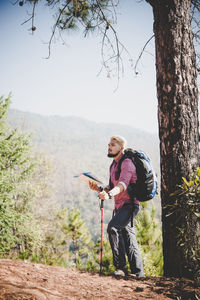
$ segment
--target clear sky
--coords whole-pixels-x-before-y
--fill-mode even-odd
[[[36,11],[35,22],[37,29],[33,36],[29,30],[31,24],[20,25],[29,17],[26,12],[28,8],[17,5],[12,5],[13,0],[0,0],[0,38],[1,42],[0,53],[0,79],[1,87],[0,94],[6,96],[12,92],[12,107],[20,110],[38,113],[43,115],[80,116],[98,122],[109,122],[129,125],[150,132],[157,132],[157,108],[154,49],[154,39],[150,42],[139,64],[139,73],[136,77],[128,57],[124,54],[124,74],[120,79],[119,86],[116,92],[117,79],[115,74],[108,78],[104,70],[98,75],[101,68],[101,39],[94,34],[84,39],[82,30],[64,35],[66,45],[62,45],[61,41],[54,42],[52,46],[51,57],[47,60],[48,46],[44,43],[49,41],[53,21],[51,17],[52,11],[47,8],[40,8]],[[144,1],[128,0],[123,0],[119,10],[117,30],[120,39],[129,51],[135,63],[144,45],[153,34],[153,16],[151,6]]]

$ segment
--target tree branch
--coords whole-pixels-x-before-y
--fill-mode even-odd
[[[21,25],[23,25],[31,20],[32,20],[32,28],[31,26],[32,34],[36,29],[36,27],[34,25],[35,12],[35,8],[37,3],[38,2],[34,1],[33,6],[31,17],[22,23]]]
[[[103,19],[106,25],[105,29],[103,33],[101,53],[102,54],[103,64],[106,70],[108,69],[107,64],[107,63],[113,59],[117,64],[117,89],[119,84],[119,80],[120,76],[119,77],[120,71],[120,65],[122,69],[122,74],[124,70],[123,63],[121,56],[122,52],[125,50],[128,55],[130,56],[129,52],[128,51],[118,38],[117,32],[116,31],[112,24],[109,22],[104,13],[101,5],[99,1],[100,0],[96,0],[98,6]],[[107,40],[112,50],[113,54],[114,55],[110,56],[107,60],[105,60],[104,49],[105,44],[105,40]],[[111,29],[114,35],[116,50],[115,49],[107,34],[107,30],[108,30]]]
[[[155,35],[151,36],[151,38],[147,41],[142,49],[142,51],[141,51],[139,56],[135,64],[134,69],[135,74],[138,75],[137,66],[145,50],[145,49],[150,41],[151,41],[154,36]]]
[[[56,20],[56,22],[53,27],[52,33],[49,41],[48,46],[49,53],[47,58],[48,60],[51,54],[51,47],[52,41],[56,31],[56,29],[58,25],[63,12],[64,12],[64,11],[68,6],[71,1],[72,0],[68,0],[67,2],[62,9],[61,9],[59,14]]]

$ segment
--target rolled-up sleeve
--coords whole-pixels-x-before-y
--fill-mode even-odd
[[[136,168],[132,161],[129,159],[125,159],[122,163],[121,167],[121,171],[119,179],[119,183],[121,183],[124,187],[125,189],[123,190],[126,190],[130,182],[136,182],[137,179]]]

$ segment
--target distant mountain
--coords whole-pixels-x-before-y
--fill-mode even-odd
[[[51,116],[44,116],[37,114],[10,109],[8,117],[12,128],[16,127],[22,130],[33,134],[33,139],[37,144],[41,144],[43,145],[58,139],[59,142],[69,143],[69,141],[80,141],[92,139],[97,144],[103,143],[103,147],[107,150],[107,144],[110,136],[116,134],[123,135],[127,139],[129,146],[138,149],[142,149],[147,152],[154,162],[157,163],[159,150],[158,147],[158,139],[157,135],[148,133],[134,128],[133,127],[117,124],[96,123],[83,118],[70,116],[71,117]],[[88,144],[88,151],[90,151]]]
[[[159,174],[159,142],[157,136],[128,126],[117,124],[96,123],[79,117],[44,116],[37,114],[10,109],[8,116],[8,122],[12,128],[17,128],[22,131],[31,134],[34,146],[39,152],[43,152],[51,158],[52,164],[54,171],[54,184],[55,196],[60,206],[66,206],[70,208],[76,205],[80,210],[82,215],[87,221],[89,227],[94,229],[99,222],[99,214],[98,199],[95,192],[90,191],[88,187],[83,184],[72,177],[82,172],[90,171],[98,176],[106,185],[108,182],[108,174],[111,161],[107,156],[107,146],[110,136],[115,135],[122,135],[128,140],[128,146],[145,151],[151,159],[157,174]],[[105,203],[105,223],[109,220],[112,211],[113,203]],[[155,202],[159,209],[159,200]]]

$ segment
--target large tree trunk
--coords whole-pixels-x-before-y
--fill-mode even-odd
[[[199,251],[200,247],[200,219],[192,211],[192,209],[185,197],[178,199],[169,195],[177,189],[177,184],[181,184],[183,177],[188,178],[198,163],[198,143],[199,139],[198,128],[198,94],[197,83],[196,60],[191,29],[190,12],[191,1],[187,0],[153,0],[148,2],[152,4],[154,16],[154,28],[156,52],[157,91],[158,101],[158,113],[160,142],[161,164],[161,188],[163,239],[164,269],[164,275],[177,277],[185,276],[191,278],[197,275],[200,265],[200,255]],[[200,205],[196,203],[196,207]],[[198,200],[193,199],[194,202]]]

